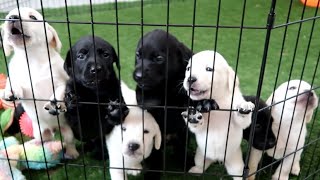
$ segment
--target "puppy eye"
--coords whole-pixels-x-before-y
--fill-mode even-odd
[[[143,132],[144,134],[148,134],[149,132],[149,130],[144,130]]]
[[[83,60],[85,56],[83,53],[78,53],[77,58],[81,60]]]
[[[35,16],[31,15],[29,17],[34,20],[38,20],[37,19]]]
[[[208,71],[212,72],[213,70],[214,69],[210,67],[206,67],[206,71]]]
[[[105,52],[104,54],[103,52],[103,57],[108,58],[110,56],[109,53]]]
[[[294,86],[292,86],[288,89],[291,90],[295,90],[297,88]]]
[[[120,128],[123,130],[121,131],[126,131],[126,128],[124,127]]]
[[[261,128],[261,125],[260,124],[256,124],[256,125],[255,129],[258,130],[262,129]]]
[[[140,52],[136,52],[136,57],[139,58],[140,58]]]
[[[186,70],[189,71],[190,71],[190,67],[187,67]]]

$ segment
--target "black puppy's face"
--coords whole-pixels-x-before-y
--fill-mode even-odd
[[[254,140],[253,144],[256,148],[261,150],[265,149],[269,149],[275,146],[276,142],[276,140],[275,136],[272,131],[272,124],[273,120],[272,117],[263,115],[262,117],[262,114],[258,114],[254,134]],[[268,124],[269,120],[271,122]]]
[[[109,43],[98,37],[91,38],[93,36],[88,36],[80,39],[72,48],[72,49],[68,51],[64,66],[64,67],[67,72],[69,76],[74,76],[77,83],[79,83],[88,88],[95,88],[103,81],[110,79],[110,76],[114,74],[113,65],[114,62],[119,63],[118,58],[113,47]]]
[[[135,69],[133,75],[135,81],[137,82],[138,86],[142,87],[145,89],[151,89],[160,85],[164,84],[166,77],[167,70],[168,72],[168,80],[174,79],[177,73],[184,72],[187,64],[188,59],[192,56],[192,52],[175,38],[175,37],[162,30],[155,30],[146,34],[139,42],[137,46],[135,60]],[[168,70],[166,68],[166,64],[168,60]]]

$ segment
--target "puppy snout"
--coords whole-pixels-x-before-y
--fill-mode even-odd
[[[91,74],[95,74],[101,72],[102,68],[100,64],[99,66],[98,63],[96,66],[94,65],[90,67],[90,72]]]
[[[128,149],[133,152],[140,148],[140,145],[136,143],[129,143],[128,145]]]
[[[138,81],[142,79],[142,71],[136,71],[135,70],[134,75],[135,80],[139,80]]]
[[[197,78],[193,76],[190,76],[188,79],[188,83],[191,84],[192,84],[197,81]]]

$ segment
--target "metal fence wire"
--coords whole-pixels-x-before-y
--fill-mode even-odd
[[[149,90],[141,85],[142,93],[139,105],[123,102],[119,87],[112,87],[116,92],[121,106],[135,106],[149,110],[142,113],[142,142],[146,142],[148,132],[144,131],[146,113],[157,111],[156,118],[162,132],[162,143],[159,151],[153,150],[149,158],[143,155],[141,167],[129,168],[113,167],[109,165],[109,160],[114,154],[108,154],[105,141],[103,112],[112,102],[99,98],[99,94],[107,93],[99,91],[99,87],[92,91],[92,96],[97,95],[96,100],[76,99],[75,108],[79,123],[84,112],[83,105],[91,105],[97,108],[84,113],[98,117],[98,127],[89,126],[77,128],[80,138],[75,141],[80,155],[77,159],[69,159],[63,152],[58,162],[52,162],[47,155],[38,161],[31,160],[33,154],[46,154],[44,134],[40,136],[41,147],[39,151],[28,152],[30,138],[20,130],[16,133],[9,132],[1,122],[0,130],[2,139],[12,136],[16,136],[20,143],[18,156],[12,156],[15,152],[9,142],[3,140],[0,146],[0,179],[20,179],[16,173],[21,171],[25,179],[110,179],[109,169],[122,169],[124,174],[141,170],[139,176],[129,176],[129,179],[199,179],[255,179],[296,179],[320,179],[320,150],[318,143],[320,139],[320,113],[318,107],[310,115],[309,105],[320,91],[319,65],[320,53],[320,28],[318,8],[310,7],[297,0],[246,1],[220,0],[216,1],[206,0],[160,0],[114,1],[110,2],[85,0],[81,1],[48,1],[37,0],[32,3],[26,0],[1,1],[1,43],[3,47],[6,36],[5,22],[20,23],[24,33],[22,23],[31,21],[20,18],[22,16],[21,7],[28,6],[35,8],[43,16],[43,20],[34,20],[42,23],[42,29],[49,23],[56,30],[62,43],[61,55],[63,59],[71,53],[71,59],[75,58],[72,47],[83,36],[98,36],[106,40],[113,46],[120,62],[114,66],[118,86],[122,80],[133,90],[139,87],[133,79],[136,56],[144,56],[136,48],[140,38],[142,47],[148,42],[142,38],[149,32],[156,29],[161,29],[166,32],[165,41],[167,45],[161,57],[165,63],[160,74],[148,77],[155,80],[163,75],[164,84],[156,90],[163,96],[163,100],[154,93],[154,99],[161,99],[161,103],[151,103],[145,98],[150,96]],[[187,130],[178,144],[186,145],[184,149],[176,149],[177,145],[168,143],[172,137],[168,132],[172,121],[181,121],[185,123],[180,115],[182,111],[192,112],[189,108],[193,103],[188,92],[183,88],[183,77],[175,86],[179,95],[172,94],[170,80],[179,77],[179,74],[169,74],[170,69],[174,66],[170,62],[171,58],[170,39],[172,34],[195,54],[204,50],[213,50],[222,54],[234,71],[231,104],[237,101],[236,77],[239,77],[241,94],[254,96],[255,107],[252,111],[252,115],[249,138],[241,142],[243,166],[240,174],[232,174],[225,166],[232,166],[233,160],[226,160],[230,138],[236,138],[230,135],[234,129],[233,116],[239,111],[238,107],[222,108],[210,112],[229,112],[229,116],[220,121],[227,121],[226,137],[209,137],[210,131],[221,122],[211,120],[220,114],[209,113],[204,120],[208,125],[201,133],[207,134],[201,139],[205,145],[204,153],[200,158],[203,163],[211,164],[209,168],[199,167],[205,172],[196,174],[188,172],[194,162],[194,157],[197,151],[198,141],[193,133]],[[23,36],[21,62],[26,58],[27,65],[23,71],[30,82],[31,96],[11,100],[15,107],[22,102],[34,102],[36,128],[41,131],[37,102],[49,101],[53,99],[36,98],[34,89],[40,88],[31,75],[36,72],[31,67],[35,59],[28,56],[32,53],[28,48],[27,36]],[[271,109],[273,125],[268,118],[265,128],[271,128],[279,142],[272,147],[282,149],[282,156],[265,148],[260,152],[253,147],[256,131],[261,128],[258,122],[259,113]],[[13,56],[5,56],[4,46],[0,53],[0,71],[8,76],[7,86],[15,83],[9,67],[10,60]],[[54,83],[55,73],[52,68],[52,60],[49,50],[50,42],[45,38],[47,51],[42,58],[49,62],[50,78],[46,81],[51,92],[58,90]],[[281,84],[294,79],[302,79],[310,84],[307,90],[302,81],[294,87],[287,85],[280,94],[274,93]],[[60,115],[53,115],[58,123],[54,138],[59,140],[61,146],[65,146]],[[82,141],[89,129],[98,133],[101,137],[90,145]],[[223,86],[214,82],[215,76],[221,76],[214,73],[216,65],[214,60],[210,72],[211,96],[215,95],[214,86]],[[262,155],[256,170],[250,170],[250,155],[257,153]],[[222,158],[206,159],[207,154],[216,154],[222,143],[224,148]],[[289,161],[289,171],[284,162],[299,157],[302,151],[298,173],[291,173],[297,168],[295,163]],[[180,106],[172,105],[172,100],[183,94],[187,103]],[[9,11],[18,7],[18,18],[5,19]],[[261,99],[266,101],[269,96],[272,103],[262,108],[257,107]],[[93,51],[94,69],[98,68],[97,51]],[[299,97],[308,96],[302,112]],[[266,146],[269,131],[265,131],[261,143]],[[72,61],[72,74],[69,78],[76,79],[75,66]],[[117,142],[124,142],[124,127],[121,122],[122,134]],[[276,174],[277,168],[290,177],[282,177]],[[74,85],[76,97],[83,90]],[[98,40],[94,39],[93,49],[99,49]],[[149,66],[148,60],[144,59],[141,67]],[[186,76],[190,79],[192,74],[192,65]],[[216,139],[220,144],[210,144],[210,139]],[[99,157],[94,157],[97,153],[92,151],[97,147],[99,151]],[[196,60],[194,55],[189,61],[194,65]],[[118,160],[125,166],[125,156]],[[285,110],[290,103],[292,114]],[[296,93],[290,97],[290,91],[295,89]],[[42,168],[31,168],[38,163]],[[320,1],[315,0],[316,6],[320,7]],[[288,137],[296,138],[293,144]],[[180,118],[171,115],[178,112]],[[0,116],[0,121],[4,121],[5,116]],[[89,123],[95,119],[84,119]],[[184,129],[193,124],[189,122]],[[19,117],[12,119],[19,122]],[[183,159],[177,157],[176,151]],[[213,54],[216,60],[219,55]],[[95,74],[95,82],[99,76]],[[280,133],[279,128],[286,133]],[[298,116],[303,119],[296,120]],[[45,30],[45,36],[49,35]],[[151,51],[152,47],[146,47]],[[23,169],[21,163],[25,164]],[[318,106],[318,102],[313,106]]]

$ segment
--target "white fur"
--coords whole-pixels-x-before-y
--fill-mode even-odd
[[[144,111],[140,108],[136,107],[129,108],[129,113],[125,119],[122,125],[115,126],[111,133],[106,136],[106,142],[109,155],[110,173],[112,180],[118,180],[127,179],[127,174],[138,175],[142,169],[141,161],[149,156],[151,152],[153,147],[159,149],[161,145],[161,133],[158,125],[152,115],[146,111]],[[137,143],[141,147],[132,154],[131,154],[128,148],[129,143]],[[143,132],[148,129],[148,134]],[[124,168],[130,168],[128,169],[122,169]],[[125,127],[125,131],[123,130]]]
[[[196,166],[192,167],[188,172],[195,173],[201,173],[208,168],[211,163],[215,161],[223,161],[225,157],[225,167],[230,175],[234,175],[241,176],[243,171],[244,164],[242,158],[242,152],[240,146],[243,130],[251,124],[251,113],[247,114],[241,114],[234,110],[231,115],[228,141],[226,145],[230,112],[228,111],[210,111],[210,120],[208,117],[209,113],[203,113],[203,123],[199,123],[199,125],[196,129],[192,126],[192,130],[195,134],[198,146],[195,157],[195,162]],[[227,62],[219,53],[212,51],[203,51],[194,55],[187,66],[184,82],[184,87],[190,94],[191,99],[195,100],[208,99],[214,99],[221,109],[237,109],[242,108],[251,110],[254,108],[254,104],[245,101],[241,93],[239,86],[239,81],[234,72]],[[190,75],[198,79],[191,86],[195,91],[191,93],[187,81]],[[213,83],[212,80],[212,71],[206,71],[207,67],[212,68],[214,67],[214,71]],[[204,154],[206,148],[205,164],[203,164],[204,160]],[[234,94],[233,100],[233,104],[231,104],[232,94]],[[238,176],[233,179],[243,179]],[[206,132],[209,123],[208,134]],[[225,156],[225,150],[227,146],[226,157]],[[210,97],[210,93],[212,89],[212,93]]]
[[[53,131],[58,128],[58,122],[57,117],[49,114],[43,107],[51,109],[56,107],[49,102],[55,98],[59,101],[63,101],[64,98],[65,86],[68,77],[62,66],[64,62],[59,53],[61,47],[61,43],[55,30],[47,23],[45,23],[45,29],[43,22],[37,22],[32,20],[30,16],[33,15],[39,20],[43,20],[42,15],[38,12],[31,8],[21,7],[20,11],[22,27],[25,37],[25,48],[22,35],[12,35],[11,30],[12,22],[7,21],[2,25],[4,36],[3,47],[8,57],[13,49],[14,53],[9,65],[9,76],[5,89],[4,98],[8,98],[13,95],[18,98],[29,99],[21,101],[22,105],[30,118],[32,119],[32,123],[34,138],[40,139],[41,135],[43,140],[48,140],[52,139]],[[66,122],[63,113],[59,114],[59,122],[61,126],[61,133],[63,134],[67,149],[66,154],[74,159],[79,155],[73,142],[73,135],[72,131]],[[19,16],[19,10],[14,8],[6,17],[6,19],[13,15]],[[57,105],[62,112],[66,110],[64,103],[60,102]],[[34,98],[46,101],[33,101]],[[52,77],[50,72],[50,64],[52,70]],[[53,92],[52,78],[55,91]],[[17,20],[16,25],[21,23]],[[28,69],[28,64],[30,69],[30,75]],[[30,87],[32,82],[33,89]],[[49,47],[47,50],[47,42]],[[49,64],[49,56],[51,63]],[[45,36],[46,30],[47,36]]]
[[[313,90],[313,97],[309,96],[309,101],[307,106],[308,93],[302,94],[298,96],[297,95],[306,91],[310,91],[311,87],[307,82],[298,80],[291,80],[280,85],[268,99],[266,103],[269,105],[273,105],[271,110],[273,119],[272,130],[277,138],[277,145],[273,148],[266,151],[268,155],[276,159],[280,159],[289,154],[294,153],[286,157],[282,162],[282,168],[280,172],[281,163],[274,174],[273,173],[272,179],[276,179],[285,180],[289,179],[289,174],[299,175],[300,171],[300,165],[299,163],[302,151],[301,149],[295,153],[296,149],[300,149],[304,146],[305,138],[307,131],[306,124],[311,120],[314,110],[317,106],[318,102],[318,98]],[[257,167],[262,155],[261,151],[253,149],[253,153],[250,154],[249,168],[251,173],[256,171]],[[292,125],[290,131],[290,123]],[[250,179],[254,179],[253,175]],[[283,112],[282,118],[280,117]],[[298,137],[301,132],[300,138]],[[274,93],[274,99],[272,99]],[[300,83],[300,88],[298,88]],[[282,103],[276,104],[278,102]],[[286,147],[287,140],[288,142]]]
[[[129,105],[137,105],[136,95],[135,91],[129,88],[125,83],[126,82],[121,81],[121,91],[126,104]]]

